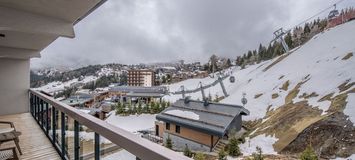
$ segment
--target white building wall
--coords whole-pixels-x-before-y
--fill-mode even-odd
[[[29,71],[30,66],[29,59],[25,60],[10,59],[0,58],[0,115],[12,114],[19,113],[28,112],[29,108],[28,107],[29,102],[28,95],[28,90],[30,86],[30,69]]]
[[[151,87],[152,85],[152,76],[151,72],[146,72],[148,73],[144,73],[148,75],[144,75],[144,79],[143,77],[144,81],[144,85],[143,86],[147,87]]]

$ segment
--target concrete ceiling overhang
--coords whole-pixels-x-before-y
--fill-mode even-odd
[[[0,58],[27,59],[34,57],[40,57],[40,52],[59,37],[63,37],[74,38],[75,36],[73,26],[106,1],[107,0],[30,0],[0,0]]]

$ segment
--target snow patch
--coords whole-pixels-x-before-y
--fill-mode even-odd
[[[111,111],[110,114],[111,114],[105,121],[117,127],[121,128],[130,132],[135,133],[138,131],[143,130],[147,130],[153,128],[156,120],[156,115],[154,114],[147,114],[135,115],[123,116],[119,115],[115,115],[115,111]]]
[[[346,158],[337,158],[333,160],[355,160],[355,154],[352,155]]]
[[[261,134],[263,135],[259,135],[251,139],[248,138],[250,137],[247,137],[245,143],[240,145],[239,144],[240,149],[244,156],[252,155],[255,151],[256,153],[256,147],[259,146],[262,150],[263,154],[277,154],[272,145],[278,140],[277,138],[270,136],[265,136],[265,134]]]
[[[199,115],[193,112],[189,111],[174,110],[171,110],[167,111],[164,113],[180,117],[186,118],[188,119],[199,120]]]
[[[355,94],[349,93],[347,99],[347,104],[343,112],[344,112],[344,114],[348,115],[350,120],[353,124],[354,127],[355,125]]]

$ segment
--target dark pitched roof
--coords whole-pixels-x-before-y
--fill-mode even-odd
[[[127,95],[125,96],[130,97],[147,97],[160,98],[164,96],[164,94],[156,93],[127,93]]]
[[[163,121],[176,124],[206,133],[218,136],[223,136],[229,128],[233,120],[239,115],[249,115],[249,111],[243,107],[238,105],[233,105],[218,103],[208,103],[208,105],[204,105],[204,101],[200,101],[180,99],[169,107],[156,116],[157,119]],[[184,111],[186,113],[197,114],[199,119],[193,118],[188,118],[188,116],[182,116],[178,114],[170,114],[174,110],[178,110],[179,112]]]
[[[144,87],[136,86],[115,86],[110,88],[109,91],[117,92],[121,92],[130,93],[130,92],[137,93],[153,93],[166,94],[167,90],[167,88],[163,86]]]

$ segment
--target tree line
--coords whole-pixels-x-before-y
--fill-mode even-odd
[[[298,26],[293,29],[287,33],[284,37],[284,39],[290,50],[294,49],[294,48],[304,44],[305,43],[309,40],[315,35],[325,30],[328,22],[326,18],[322,20],[318,18],[319,19],[312,21],[314,22],[305,23],[303,27],[302,26]],[[258,49],[250,50],[240,56],[237,56],[235,62],[237,66],[241,66],[244,69],[245,65],[249,65],[262,62],[263,61],[268,60],[281,55],[285,53],[281,43],[279,42],[275,42],[269,44],[265,46],[261,44],[259,45]]]

